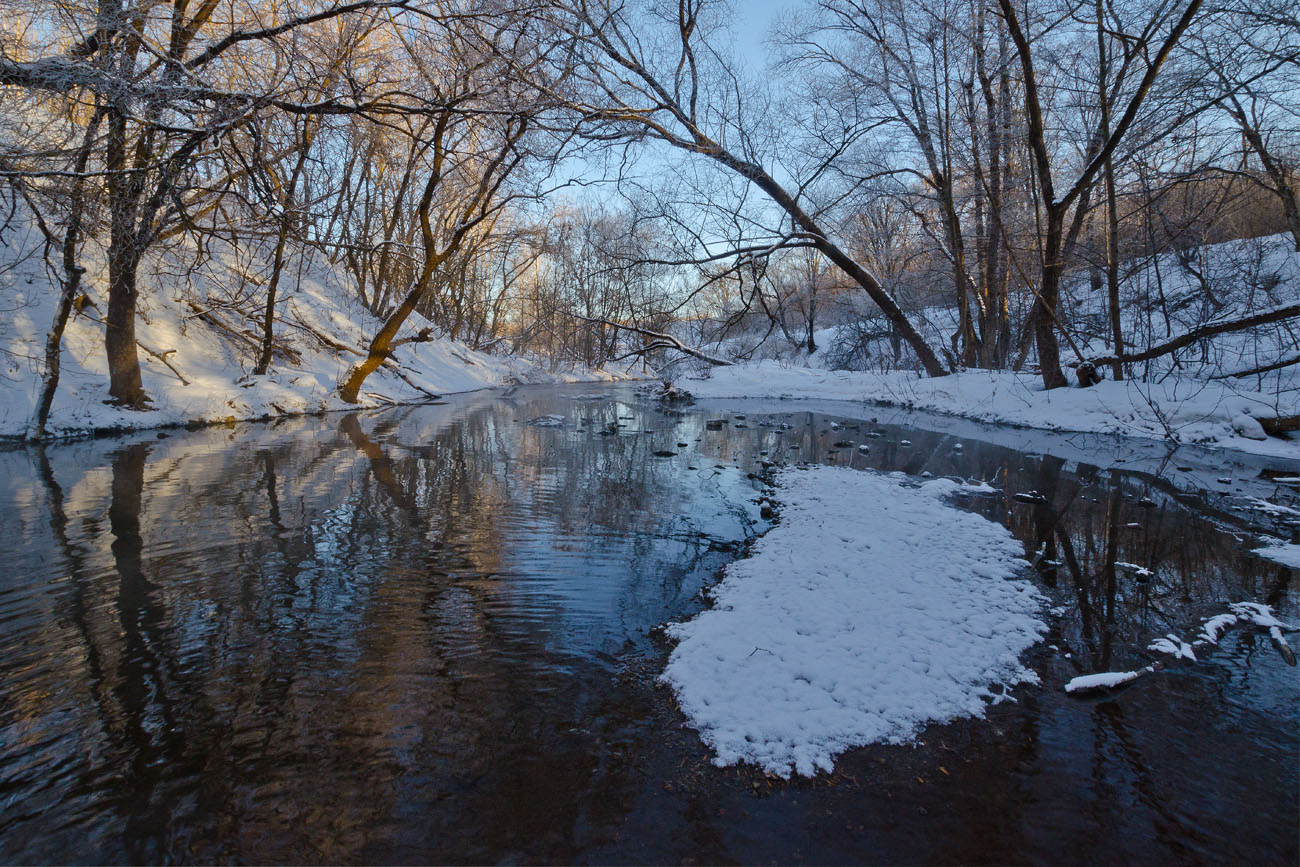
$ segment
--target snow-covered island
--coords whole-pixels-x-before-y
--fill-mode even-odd
[[[833,770],[835,757],[848,748],[876,742],[908,744],[926,724],[982,715],[986,702],[1005,700],[1014,685],[1039,680],[1018,658],[1045,632],[1043,597],[1018,574],[1027,569],[1022,546],[1003,526],[944,502],[962,486],[946,478],[911,485],[903,474],[885,475],[839,467],[784,469],[774,477],[781,518],[711,591],[711,609],[667,631],[678,643],[661,678],[673,687],[682,709],[723,766],[744,760],[780,777]]]

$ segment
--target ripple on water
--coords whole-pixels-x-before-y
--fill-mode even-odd
[[[1130,461],[1113,471],[1066,440],[1012,448],[1003,435],[894,423],[738,404],[665,415],[624,388],[518,390],[507,400],[471,395],[434,406],[178,433],[162,441],[146,435],[0,453],[0,856],[2,861],[844,861],[1296,861],[1298,680],[1261,633],[1237,629],[1195,664],[1177,664],[1115,696],[1080,702],[1060,688],[1077,674],[1145,666],[1151,640],[1172,631],[1187,637],[1227,601],[1258,600],[1296,618],[1294,574],[1253,556],[1237,539],[1284,531],[1279,514],[1234,508],[1155,462]],[[719,770],[655,680],[669,651],[655,627],[688,618],[705,605],[700,593],[766,523],[759,516],[762,460],[777,465],[808,461],[989,481],[994,489],[962,502],[1012,530],[1038,568],[1032,577],[1057,610],[1044,646],[1025,657],[1044,681],[989,709],[988,721],[928,728],[917,749],[872,746],[844,754],[832,777],[777,785],[748,769]],[[1113,563],[1132,562],[1154,573],[1145,580]],[[707,423],[743,414],[746,427]],[[554,415],[563,425],[527,424]]]

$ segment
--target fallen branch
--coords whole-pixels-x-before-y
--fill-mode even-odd
[[[360,356],[366,355],[361,350],[340,341],[298,320],[296,321],[280,318],[279,321],[288,326],[297,328],[305,332],[323,346],[338,352],[345,352]]]
[[[258,354],[261,350],[261,342],[259,338],[249,332],[240,329],[228,323],[211,309],[205,309],[192,300],[187,300],[189,307],[194,311],[195,317],[231,335],[246,344]],[[301,361],[301,354],[280,343],[274,343],[273,348],[291,363],[297,366]]]
[[[1212,321],[1138,353],[1094,357],[1088,360],[1096,366],[1110,365],[1117,361],[1124,363],[1134,363],[1146,361],[1175,351],[1208,337],[1254,327],[1300,316],[1300,303],[1277,306],[1233,320]]]
[[[433,399],[440,399],[442,395],[430,391],[417,384],[402,372],[399,366],[396,362],[390,359],[385,361],[383,366],[392,371],[395,375],[412,388],[420,392]]]
[[[148,354],[162,362],[176,376],[183,386],[191,384],[183,376],[169,361],[166,356],[175,353],[177,349],[161,350],[155,350],[147,346],[137,339],[135,344]],[[105,319],[85,312],[85,306],[94,307],[93,302],[78,307],[78,313],[86,318],[99,323],[107,328],[108,324]]]
[[[731,361],[711,356],[701,351],[685,345],[670,335],[616,322],[601,318],[586,317],[575,313],[570,313],[574,318],[594,324],[600,324],[637,333],[643,336],[652,338],[658,342],[634,351],[643,354],[658,348],[673,348],[685,354],[697,358],[715,366],[732,366]]]
[[[1240,379],[1280,369],[1300,363],[1300,354],[1251,369],[1219,374],[1207,378],[1213,380],[1236,378]]]
[[[183,376],[170,362],[166,356],[175,353],[177,349],[172,349],[160,351],[153,350],[138,340],[136,342],[138,346],[151,356],[162,362],[170,370],[175,374],[184,387],[190,384]]]

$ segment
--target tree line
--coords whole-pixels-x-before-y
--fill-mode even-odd
[[[266,374],[276,359],[286,279],[306,250],[348,275],[351,292],[381,323],[338,386],[349,402],[401,344],[443,334],[482,348],[592,364],[679,348],[720,364],[700,346],[751,332],[815,352],[817,324],[831,297],[861,300],[862,321],[878,321],[897,358],[937,377],[967,367],[998,369],[1036,365],[1047,389],[1067,385],[1060,341],[1076,366],[1104,366],[1119,379],[1150,351],[1125,332],[1121,286],[1136,261],[1174,253],[1195,273],[1194,250],[1213,241],[1286,230],[1300,251],[1300,21],[1290,3],[1188,0],[805,0],[777,22],[764,63],[737,49],[731,23],[744,6],[710,0],[76,0],[0,0],[1,178],[45,234],[58,305],[45,350],[41,426],[58,382],[61,335],[83,296],[84,251],[94,243],[107,260],[104,346],[113,401],[147,409],[135,331],[141,262],[160,250],[184,248],[200,259],[219,243],[246,245],[265,266],[265,276],[232,299],[255,376]],[[1083,350],[1085,327],[1061,301],[1065,284],[1082,273],[1106,311],[1100,356]],[[1294,305],[1243,317],[1241,328],[1295,319]],[[926,324],[933,309],[951,311],[944,334]],[[229,327],[219,308],[194,311]]]

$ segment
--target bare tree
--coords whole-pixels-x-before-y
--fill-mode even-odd
[[[610,0],[568,0],[555,4],[550,20],[571,41],[575,71],[570,89],[550,92],[575,110],[582,132],[593,139],[615,142],[655,141],[704,158],[761,192],[789,222],[786,239],[806,241],[818,250],[871,298],[898,331],[929,375],[942,376],[948,371],[896,302],[875,277],[849,255],[810,203],[809,186],[824,174],[827,155],[793,186],[787,186],[763,165],[756,119],[747,114],[746,98],[736,72],[708,37],[721,7],[706,0],[682,0],[673,11],[657,7],[637,8]],[[832,153],[863,134],[864,129],[839,130],[838,140],[830,145]]]
[[[488,223],[521,194],[509,191],[507,184],[529,158],[535,155],[534,120],[544,107],[531,84],[536,78],[507,76],[506,63],[528,70],[545,60],[545,46],[535,42],[528,27],[507,14],[500,17],[454,18],[438,21],[428,32],[402,34],[407,54],[429,96],[431,125],[420,137],[422,192],[414,210],[419,220],[421,264],[399,303],[390,311],[369,344],[365,358],[351,368],[338,387],[341,399],[356,403],[365,379],[383,364],[400,344],[430,338],[431,328],[402,339],[397,335],[435,283],[435,275],[472,237],[477,228]]]
[[[95,8],[62,5],[45,10],[28,9],[30,26],[18,57],[8,49],[0,57],[0,83],[64,97],[75,108],[90,95],[102,108],[105,131],[95,172],[76,172],[103,181],[108,220],[108,293],[105,343],[112,399],[126,408],[144,409],[149,400],[142,386],[135,334],[138,270],[144,255],[174,221],[186,219],[185,190],[201,184],[193,171],[205,150],[257,112],[272,108],[295,114],[358,110],[355,93],[308,105],[267,71],[276,68],[275,56],[286,49],[284,34],[342,16],[405,6],[408,0],[362,0],[341,4],[277,4],[274,10],[240,3],[220,16],[217,0],[205,0],[195,8],[179,2],[159,16],[153,5],[117,0],[100,0]],[[52,169],[35,161],[17,170],[37,176]]]
[[[1058,305],[1062,276],[1082,226],[1092,185],[1137,120],[1144,103],[1164,63],[1201,8],[1201,0],[1190,0],[1176,16],[1177,7],[1157,7],[1138,32],[1127,35],[1124,61],[1112,71],[1112,88],[1127,95],[1122,112],[1106,132],[1099,119],[1090,134],[1079,165],[1059,194],[1056,175],[1062,160],[1049,139],[1047,94],[1040,80],[1040,65],[1032,44],[1046,37],[1034,37],[1011,0],[997,0],[1018,56],[1025,92],[1028,146],[1033,156],[1035,177],[1043,214],[1041,267],[1035,302],[1030,313],[1044,386],[1049,389],[1069,385],[1061,367],[1057,330],[1061,327]]]

